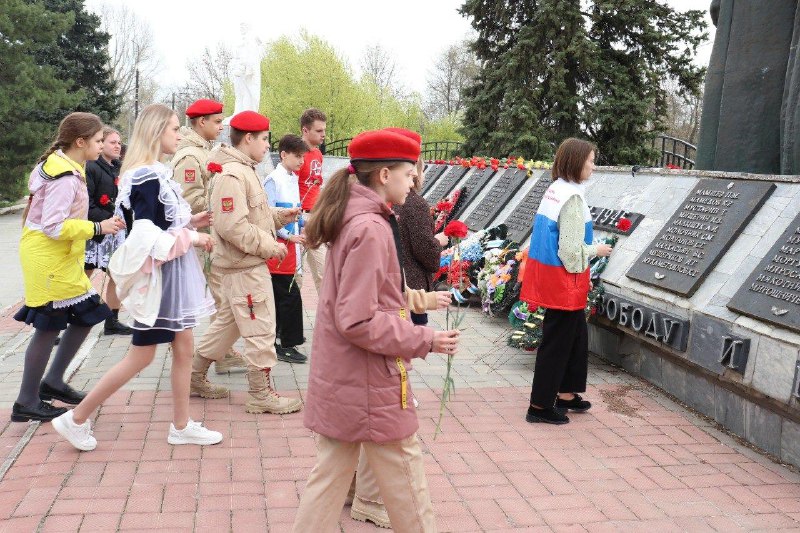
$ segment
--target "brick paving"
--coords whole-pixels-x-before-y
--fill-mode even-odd
[[[593,358],[587,395],[595,404],[589,413],[571,415],[572,423],[559,427],[526,424],[524,417],[535,355],[504,346],[506,323],[469,310],[462,349],[453,366],[457,392],[447,408],[441,434],[433,440],[445,361],[437,355],[416,363],[411,377],[419,405],[420,438],[440,532],[503,531],[800,531],[800,475],[743,446],[642,381]],[[302,426],[302,415],[252,415],[244,412],[246,382],[243,374],[212,375],[212,380],[234,390],[227,400],[191,400],[192,416],[226,435],[222,444],[211,447],[171,447],[165,440],[171,414],[168,354],[162,347],[154,363],[101,408],[95,420],[96,451],[79,453],[56,435],[50,426],[7,423],[9,410],[17,391],[28,330],[10,320],[13,304],[0,319],[0,440],[0,462],[15,460],[0,483],[0,532],[53,531],[289,531],[316,452],[314,436]],[[128,350],[128,339],[102,336],[97,328],[70,383],[87,389]],[[306,388],[308,365],[279,364],[275,371],[276,387],[285,394],[303,397]],[[309,341],[314,318],[315,294],[308,278],[303,285]],[[377,531],[373,526],[351,520],[346,507],[339,526],[343,532]],[[440,324],[444,316],[432,312],[432,321]]]

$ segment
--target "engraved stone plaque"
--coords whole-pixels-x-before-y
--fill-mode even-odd
[[[688,343],[690,328],[690,322],[670,314],[649,307],[644,304],[622,297],[607,290],[602,299],[598,312],[600,316],[606,318],[619,327],[625,328],[682,352],[686,351]]]
[[[458,207],[449,219],[457,219],[466,209],[471,201],[491,179],[496,172],[490,168],[476,169],[466,180],[463,186],[466,190],[463,194],[464,198],[459,203]]]
[[[711,179],[701,179],[663,228],[626,274],[630,278],[688,297],[692,295],[775,188],[774,183]]]
[[[800,332],[800,215],[798,215],[775,243],[758,266],[728,303],[728,307],[737,312],[796,331]]]
[[[593,221],[593,226],[595,230],[601,230],[624,235],[630,235],[644,218],[642,214],[619,209],[606,208],[593,206],[590,206],[590,210]],[[617,225],[622,218],[628,219],[631,224],[627,231],[622,231]]]
[[[423,195],[433,186],[440,176],[444,173],[448,166],[443,164],[437,164],[431,165],[425,170],[425,181],[421,190],[419,194]]]
[[[499,177],[492,188],[477,207],[472,211],[465,221],[470,230],[476,231],[484,228],[493,221],[504,207],[517,192],[527,178],[527,170],[523,169],[508,169]]]
[[[540,203],[545,192],[552,182],[551,173],[547,172],[538,178],[536,183],[527,193],[503,223],[508,227],[508,238],[518,243],[522,243],[523,240],[530,235],[534,219]]]
[[[430,205],[434,205],[451,193],[455,186],[464,176],[470,169],[462,166],[452,166],[442,177],[438,179],[436,183],[429,191],[426,195]]]

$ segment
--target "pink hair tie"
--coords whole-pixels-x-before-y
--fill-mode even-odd
[[[356,170],[352,163],[350,163],[347,168],[348,173],[353,175],[356,174]]]

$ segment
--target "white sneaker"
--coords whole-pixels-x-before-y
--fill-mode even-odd
[[[83,451],[90,451],[96,448],[97,442],[92,434],[91,423],[88,419],[82,424],[75,423],[73,416],[73,411],[71,409],[58,417],[52,420],[52,426],[60,435],[66,439],[76,448]]]
[[[177,430],[171,423],[168,438],[168,443],[174,445],[194,444],[199,445],[211,445],[216,444],[222,441],[223,437],[220,432],[213,431],[203,427],[202,423],[193,421],[190,419],[185,428],[181,430]]]

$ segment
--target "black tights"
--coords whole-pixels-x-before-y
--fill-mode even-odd
[[[35,329],[33,336],[26,350],[22,380],[17,403],[26,407],[36,407],[39,402],[39,387],[50,357],[58,331]],[[43,381],[54,388],[61,389],[65,386],[64,377],[67,368],[91,330],[91,327],[69,325],[63,334],[48,372]]]

